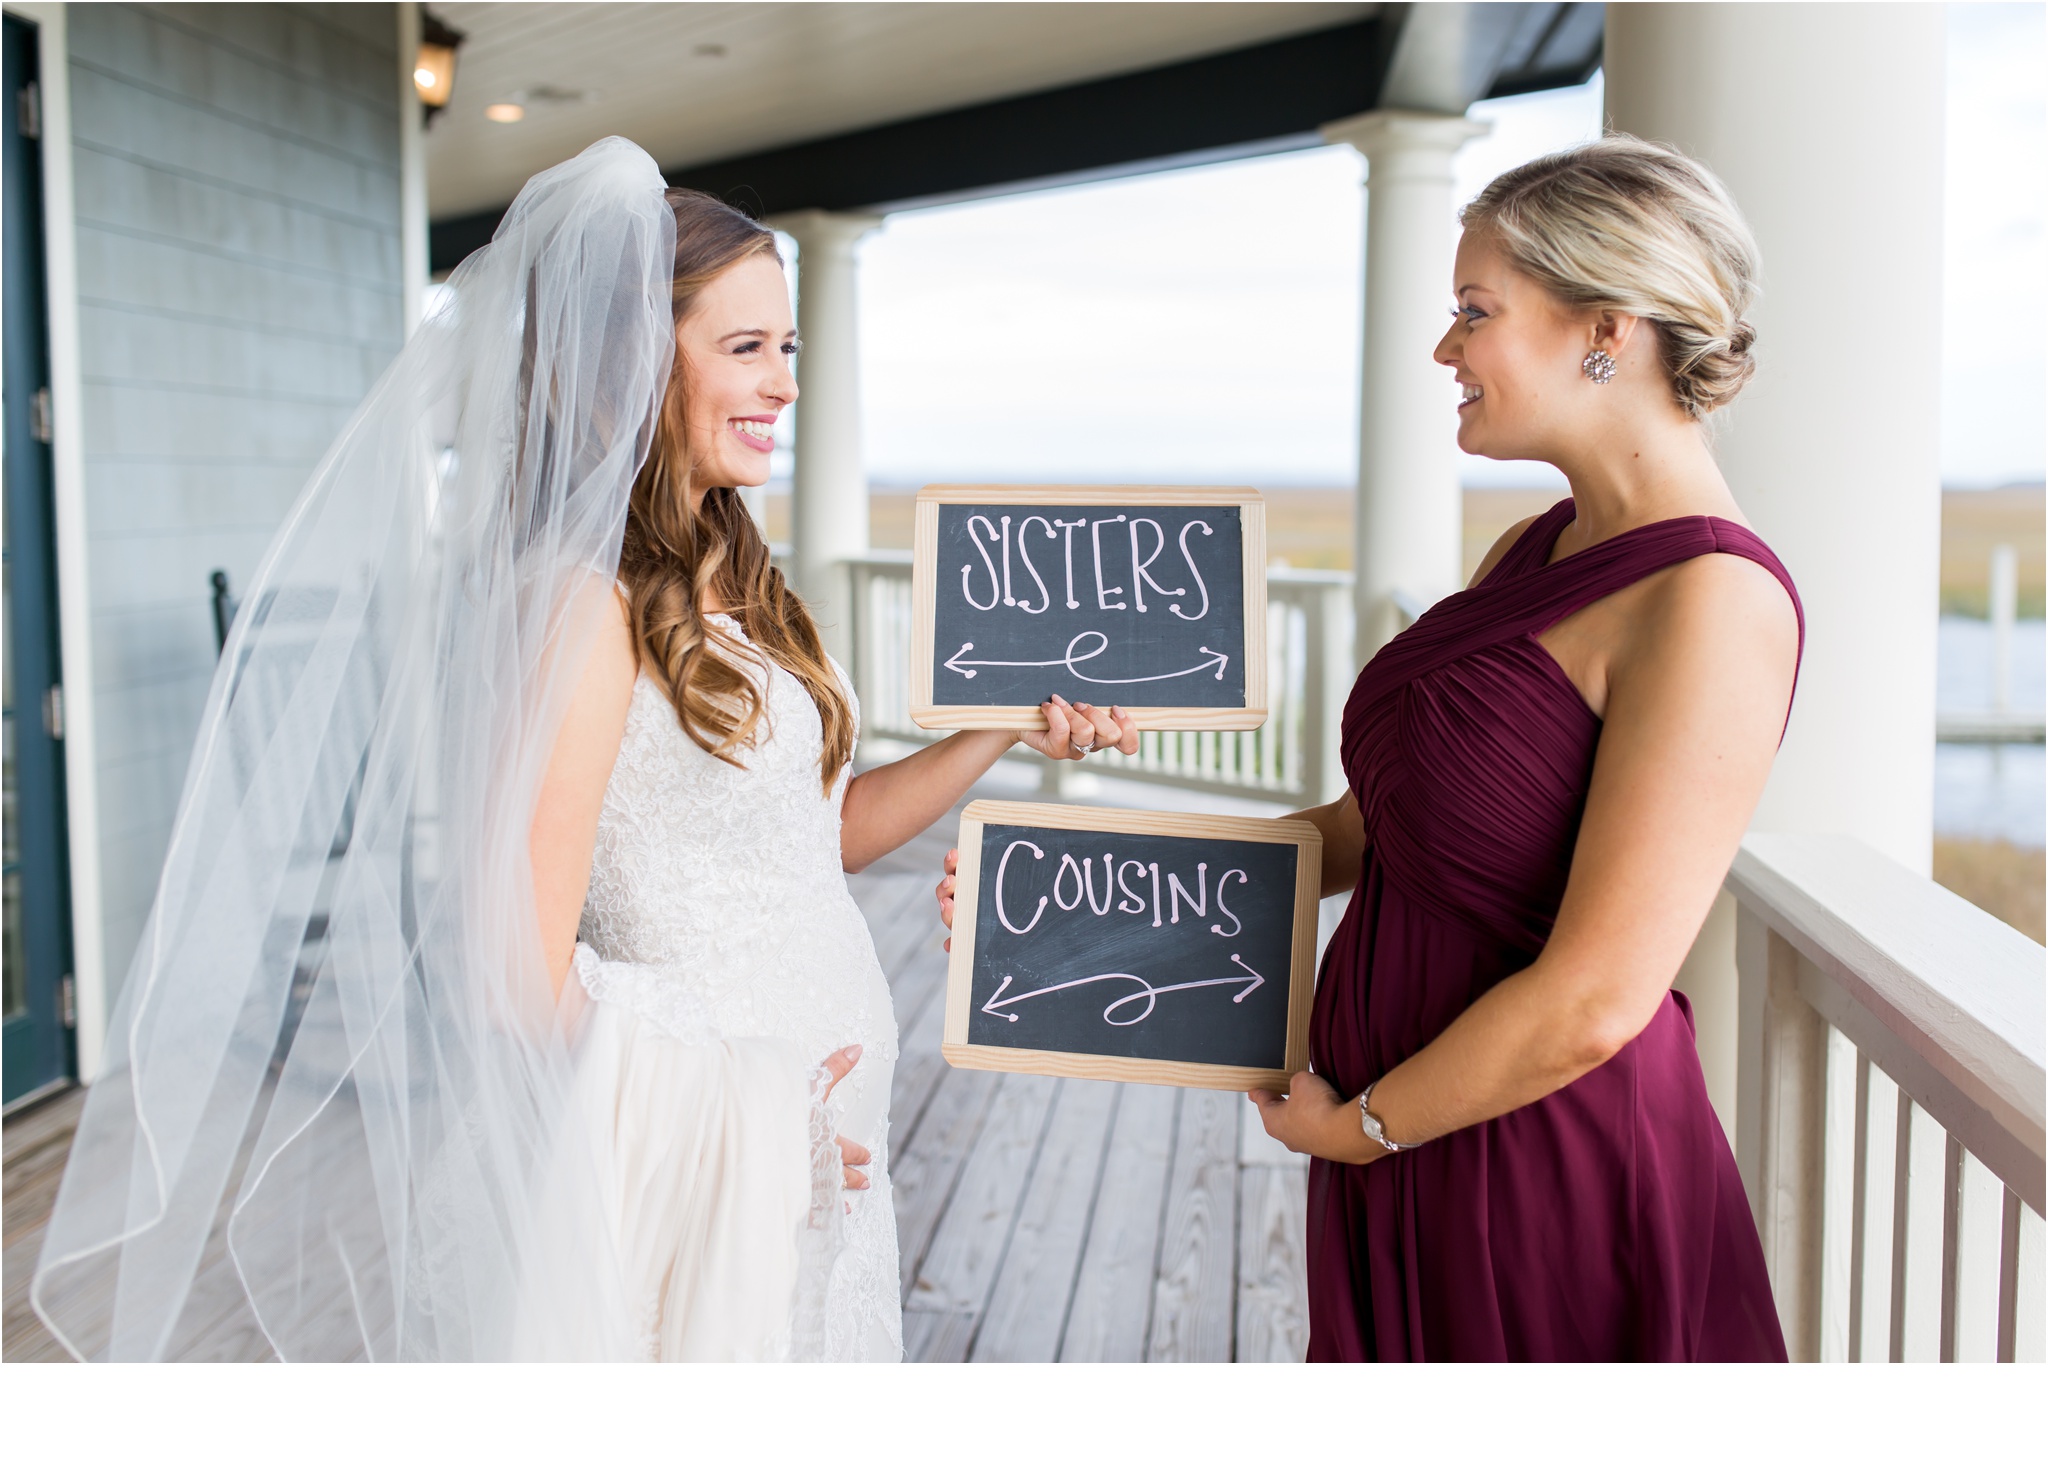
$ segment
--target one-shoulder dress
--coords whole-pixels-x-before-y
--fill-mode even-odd
[[[1309,1178],[1307,1248],[1312,1361],[1537,1360],[1782,1360],[1786,1353],[1758,1236],[1728,1142],[1706,1094],[1688,1003],[1672,992],[1642,1033],[1605,1064],[1537,1102],[1363,1167],[1314,1160]],[[1349,1096],[1429,1043],[1492,985],[1529,965],[1545,945],[1564,891],[1603,724],[1536,637],[1575,612],[1659,570],[1708,552],[1741,555],[1772,571],[1799,607],[1786,569],[1756,535],[1726,520],[1700,516],[1648,523],[1551,564],[1556,538],[1575,516],[1569,498],[1535,521],[1480,584],[1441,601],[1377,654],[1361,673],[1343,715],[1341,755],[1367,834],[1360,879],[1322,965],[1311,1024],[1313,1069]]]

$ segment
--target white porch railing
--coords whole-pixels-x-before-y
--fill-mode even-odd
[[[1788,1346],[1795,1360],[2043,1360],[2044,1047],[2048,1047],[2048,952],[2017,931],[1850,838],[1758,834],[1747,839],[1726,882],[1736,901],[1741,1023],[1736,1152],[1764,1244]]]
[[[1113,776],[1261,798],[1296,806],[1335,801],[1345,788],[1335,739],[1341,710],[1356,674],[1351,658],[1353,614],[1350,574],[1273,568],[1268,574],[1271,711],[1263,728],[1240,732],[1144,732],[1137,755],[1104,754],[1091,761],[1090,769]],[[881,551],[850,562],[852,675],[862,701],[863,735],[922,742],[942,736],[916,727],[909,717],[909,649],[911,642],[911,560],[908,551]]]
[[[2048,1050],[2048,953],[2019,932],[1851,839],[1761,834],[1746,841],[1726,882],[1737,901],[1741,1031],[1736,1148],[1793,1358],[1833,1360],[2043,1360],[2044,1356],[2044,1050]],[[1304,805],[1335,800],[1345,788],[1335,739],[1342,706],[1353,684],[1351,576],[1278,569],[1269,572],[1272,713],[1263,729],[1240,733],[1144,733],[1137,756],[1103,755],[1093,765],[1115,776]],[[911,563],[907,552],[877,552],[850,563],[852,665],[867,734],[921,743],[939,737],[909,722]],[[1401,603],[1403,624],[1421,608]]]

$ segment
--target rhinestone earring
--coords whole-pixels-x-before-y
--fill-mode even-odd
[[[1615,359],[1602,349],[1595,348],[1582,360],[1582,372],[1587,379],[1596,384],[1607,384],[1613,379],[1616,369]]]

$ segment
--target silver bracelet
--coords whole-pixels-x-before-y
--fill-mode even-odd
[[[1394,1141],[1387,1135],[1379,1118],[1372,1113],[1368,1106],[1371,1094],[1378,1081],[1376,1078],[1362,1090],[1357,1101],[1361,1118],[1361,1126],[1365,1136],[1391,1154],[1418,1148],[1417,1143],[1403,1143]]]

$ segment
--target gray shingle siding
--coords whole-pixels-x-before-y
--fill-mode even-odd
[[[215,661],[208,574],[223,567],[240,589],[319,456],[402,342],[396,17],[392,5],[74,5],[69,20],[89,550],[105,949],[110,987],[123,982],[150,903]]]

